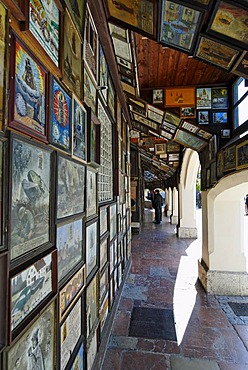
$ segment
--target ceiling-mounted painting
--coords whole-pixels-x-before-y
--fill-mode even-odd
[[[125,26],[125,25],[137,32],[145,35],[155,39],[156,37],[156,27],[157,21],[156,17],[157,13],[157,2],[150,0],[135,0],[137,1],[129,0],[118,0],[120,1],[105,0],[108,18],[110,18],[113,22],[115,21]]]
[[[66,4],[75,23],[81,35],[81,36],[83,40],[84,28],[85,10],[85,6],[86,0],[65,0]]]

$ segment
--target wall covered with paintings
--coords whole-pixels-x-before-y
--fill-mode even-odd
[[[0,0],[0,228],[0,274],[2,285],[0,297],[0,369],[45,369],[91,369],[98,354],[105,333],[108,329],[110,315],[130,262],[131,247],[130,174],[130,144],[128,136],[128,123],[108,63],[93,17],[85,0],[53,0],[49,1],[29,0]]]

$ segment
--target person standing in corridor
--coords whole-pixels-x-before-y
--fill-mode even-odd
[[[162,206],[163,200],[158,189],[156,189],[155,192],[154,197],[152,203],[153,207],[155,210],[155,219],[154,223],[159,225],[162,220]]]

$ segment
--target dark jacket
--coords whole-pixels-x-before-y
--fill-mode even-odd
[[[152,201],[153,208],[161,207],[162,205],[162,196],[159,194],[155,194],[153,199],[153,203]]]

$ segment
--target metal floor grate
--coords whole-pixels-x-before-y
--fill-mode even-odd
[[[138,307],[134,307],[131,316],[129,331],[129,337],[140,337],[150,339],[160,339],[167,340],[176,341],[176,335],[174,321],[173,310],[169,309],[158,309]]]

